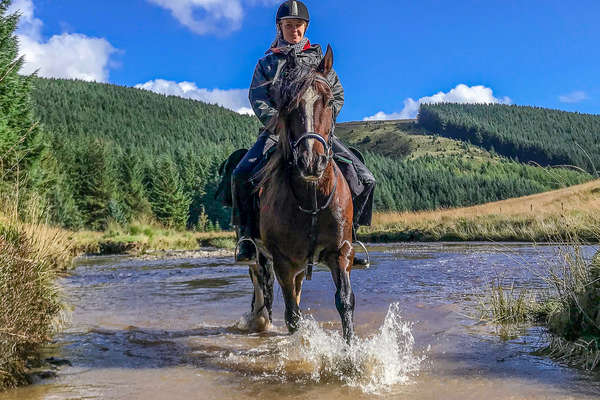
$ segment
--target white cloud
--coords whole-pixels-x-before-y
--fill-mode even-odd
[[[240,28],[244,15],[244,9],[246,5],[251,6],[259,5],[268,6],[278,4],[281,0],[146,0],[170,11],[174,18],[194,32],[201,35],[210,33],[221,34],[226,34]]]
[[[19,12],[21,16],[17,32],[20,54],[24,56],[25,62],[20,72],[24,74],[31,74],[37,70],[39,75],[44,77],[67,78],[104,82],[108,80],[110,56],[117,51],[105,38],[92,38],[79,33],[55,35],[46,41],[43,40],[41,33],[43,22],[34,16],[34,5],[32,0],[15,0],[9,9],[9,13]]]
[[[198,88],[196,84],[192,82],[178,82],[160,79],[155,79],[142,84],[135,85],[136,88],[143,89],[166,95],[171,95],[200,101],[213,104],[217,104],[242,114],[252,115],[254,114],[250,106],[248,98],[248,89],[233,89],[227,90]]]
[[[578,103],[587,99],[589,99],[588,98],[587,94],[583,91],[574,91],[572,92],[564,95],[560,95],[559,100],[564,103]]]
[[[388,114],[382,111],[368,117],[362,119],[366,121],[375,120],[405,119],[416,118],[420,104],[427,103],[474,103],[487,104],[492,103],[509,104],[513,101],[508,97],[498,98],[494,97],[492,89],[486,87],[481,85],[469,87],[463,84],[459,84],[453,89],[446,93],[440,91],[436,94],[432,96],[423,97],[417,100],[410,98],[405,99],[403,109],[399,112],[395,112]]]

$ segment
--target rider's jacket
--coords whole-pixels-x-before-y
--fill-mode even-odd
[[[266,53],[268,54],[259,60],[255,69],[251,85],[249,91],[249,97],[250,103],[255,113],[262,123],[266,126],[273,115],[277,114],[277,107],[270,95],[269,90],[272,84],[277,80],[282,69],[286,62],[285,54],[279,48],[272,48]],[[334,112],[334,117],[337,117],[344,103],[344,90],[335,71],[332,69],[327,78],[331,86],[334,98],[333,108]],[[304,48],[297,56],[298,62],[305,63],[316,66],[320,63],[323,57],[322,49],[319,44],[312,45],[308,41]]]

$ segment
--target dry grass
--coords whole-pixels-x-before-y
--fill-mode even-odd
[[[61,324],[60,313],[62,306],[59,293],[54,283],[58,270],[64,268],[71,260],[68,248],[68,241],[63,231],[50,228],[42,224],[26,224],[3,216],[0,220],[0,390],[27,383],[26,363],[29,358],[35,357],[40,346],[48,342]]]
[[[39,212],[39,199],[30,193],[25,197],[19,197],[19,184],[4,184],[0,197],[0,390],[27,383],[27,362],[37,357],[40,347],[47,343],[62,324],[62,302],[55,281],[57,274],[71,263],[70,241],[66,232],[44,224]]]
[[[589,240],[594,238],[594,228],[600,225],[600,179],[588,183],[554,191],[464,208],[417,212],[405,212],[375,213],[372,227],[360,229],[361,236],[367,240],[412,240],[457,240],[532,241],[542,242],[571,236]]]

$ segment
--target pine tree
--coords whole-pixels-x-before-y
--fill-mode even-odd
[[[188,219],[190,199],[183,191],[182,186],[177,169],[172,159],[168,155],[163,155],[159,157],[151,178],[152,186],[150,200],[154,214],[159,221],[165,225],[172,228],[181,229],[185,228]]]
[[[110,144],[99,139],[87,139],[78,143],[75,152],[75,168],[70,178],[73,183],[78,208],[82,213],[86,226],[96,230],[101,230],[106,227],[112,214],[115,214],[115,178],[114,165],[110,155],[111,151]]]
[[[18,56],[18,42],[14,33],[19,19],[19,14],[7,15],[7,10],[12,0],[0,0],[0,187],[1,191],[7,190],[7,185],[16,183],[20,185],[29,183],[28,174],[39,159],[42,148],[39,135],[39,129],[33,118],[33,111],[30,95],[32,84],[32,77],[22,77],[18,73],[24,62],[23,58]]]

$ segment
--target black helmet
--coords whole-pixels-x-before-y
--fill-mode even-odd
[[[279,23],[283,19],[292,19],[290,18],[305,20],[308,24],[310,20],[308,9],[305,4],[300,1],[293,0],[289,0],[280,5],[276,17],[276,22]]]

